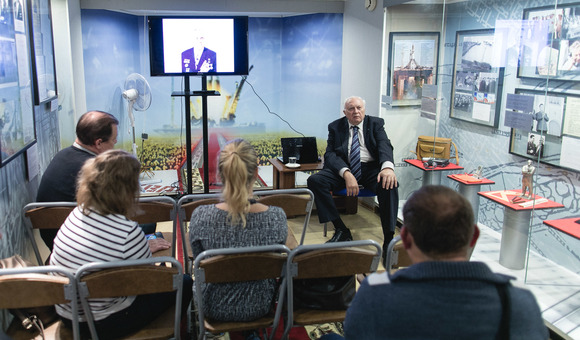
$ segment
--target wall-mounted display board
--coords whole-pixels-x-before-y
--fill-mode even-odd
[[[576,171],[580,171],[580,118],[580,95],[523,89],[515,89],[518,105],[510,105],[506,102],[506,117],[510,116],[513,112],[527,119],[527,123],[517,125],[513,119],[508,123],[506,119],[506,125],[512,127],[509,152],[516,155],[535,160],[539,158],[540,162]]]
[[[453,71],[453,79],[450,110],[450,117],[478,124],[494,127],[498,126],[499,114],[503,80],[503,68],[494,66],[494,29],[485,29],[482,30],[458,31],[456,35]]]
[[[30,29],[31,43],[32,65],[34,85],[34,100],[36,106],[56,98],[57,94],[53,40],[52,22],[50,0],[28,0],[28,6],[30,10]]]
[[[422,98],[422,89],[423,85],[433,85],[437,83],[438,54],[439,44],[439,32],[391,32],[389,37],[390,45],[389,51],[387,95],[391,97],[392,101],[391,106],[420,106]]]
[[[27,25],[27,19],[25,3],[21,0],[0,1],[0,57],[2,61],[0,67],[0,166],[4,165],[36,142],[32,94],[29,58],[29,47],[26,29]]]
[[[556,8],[550,6],[524,9],[522,25],[522,42],[520,64],[518,70],[518,77],[545,79],[548,77],[555,80],[580,81],[580,2],[570,4],[558,4]]]

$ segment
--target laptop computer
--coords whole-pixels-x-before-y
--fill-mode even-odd
[[[282,156],[277,158],[284,164],[289,163],[289,157],[297,157],[297,163],[303,164],[306,163],[314,163],[320,161],[318,154],[318,151],[316,143],[316,137],[289,137],[285,138],[281,138]]]

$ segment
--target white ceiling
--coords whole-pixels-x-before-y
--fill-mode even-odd
[[[203,0],[123,0],[80,0],[81,9],[103,9],[117,11],[137,15],[229,15],[233,14],[255,16],[289,16],[308,13],[344,13],[344,0],[215,0],[211,1]],[[352,1],[360,1],[362,6],[363,0],[348,0]]]

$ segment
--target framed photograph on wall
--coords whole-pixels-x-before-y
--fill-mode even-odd
[[[34,87],[34,100],[36,106],[51,100],[57,98],[57,92],[54,53],[52,22],[50,0],[29,0],[28,6],[30,10],[30,18],[29,22],[31,41],[32,64]]]
[[[26,25],[27,19],[25,3],[21,0],[3,2],[0,6],[0,57],[2,61],[0,76],[0,167],[5,165],[36,142],[33,105],[30,70],[29,46]]]
[[[539,158],[540,162],[580,172],[580,167],[571,166],[570,164],[579,164],[567,160],[580,160],[576,148],[564,148],[564,141],[576,140],[580,135],[580,124],[578,120],[580,116],[580,96],[567,93],[515,88],[515,95],[530,97],[530,107],[521,113],[531,116],[531,124],[511,129],[509,153],[534,160]]]
[[[389,36],[389,50],[387,95],[391,97],[392,101],[391,106],[421,106],[422,90],[423,85],[433,85],[437,83],[438,54],[439,46],[439,32],[391,32]]]
[[[548,77],[555,80],[574,81],[580,81],[580,3],[572,3],[570,4],[558,4],[557,8],[550,6],[524,9],[522,24],[521,51],[518,70],[518,77],[544,79]]]
[[[461,31],[456,32],[456,39],[453,72],[453,79],[450,110],[450,117],[492,127],[498,127],[499,114],[503,79],[503,68],[497,66],[494,60],[495,56],[494,45],[494,29],[485,29],[483,30]]]

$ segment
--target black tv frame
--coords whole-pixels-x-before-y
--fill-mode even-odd
[[[248,16],[147,16],[148,27],[149,45],[150,67],[150,76],[165,76],[226,75],[249,75],[249,69],[248,25]],[[231,71],[219,71],[219,62],[217,71],[201,72],[196,71],[188,72],[184,72],[181,70],[174,72],[166,72],[165,66],[163,28],[163,19],[177,19],[181,20],[194,19],[233,19],[234,59],[234,69]],[[216,59],[220,60],[219,53]],[[182,33],[186,35],[187,31]]]

